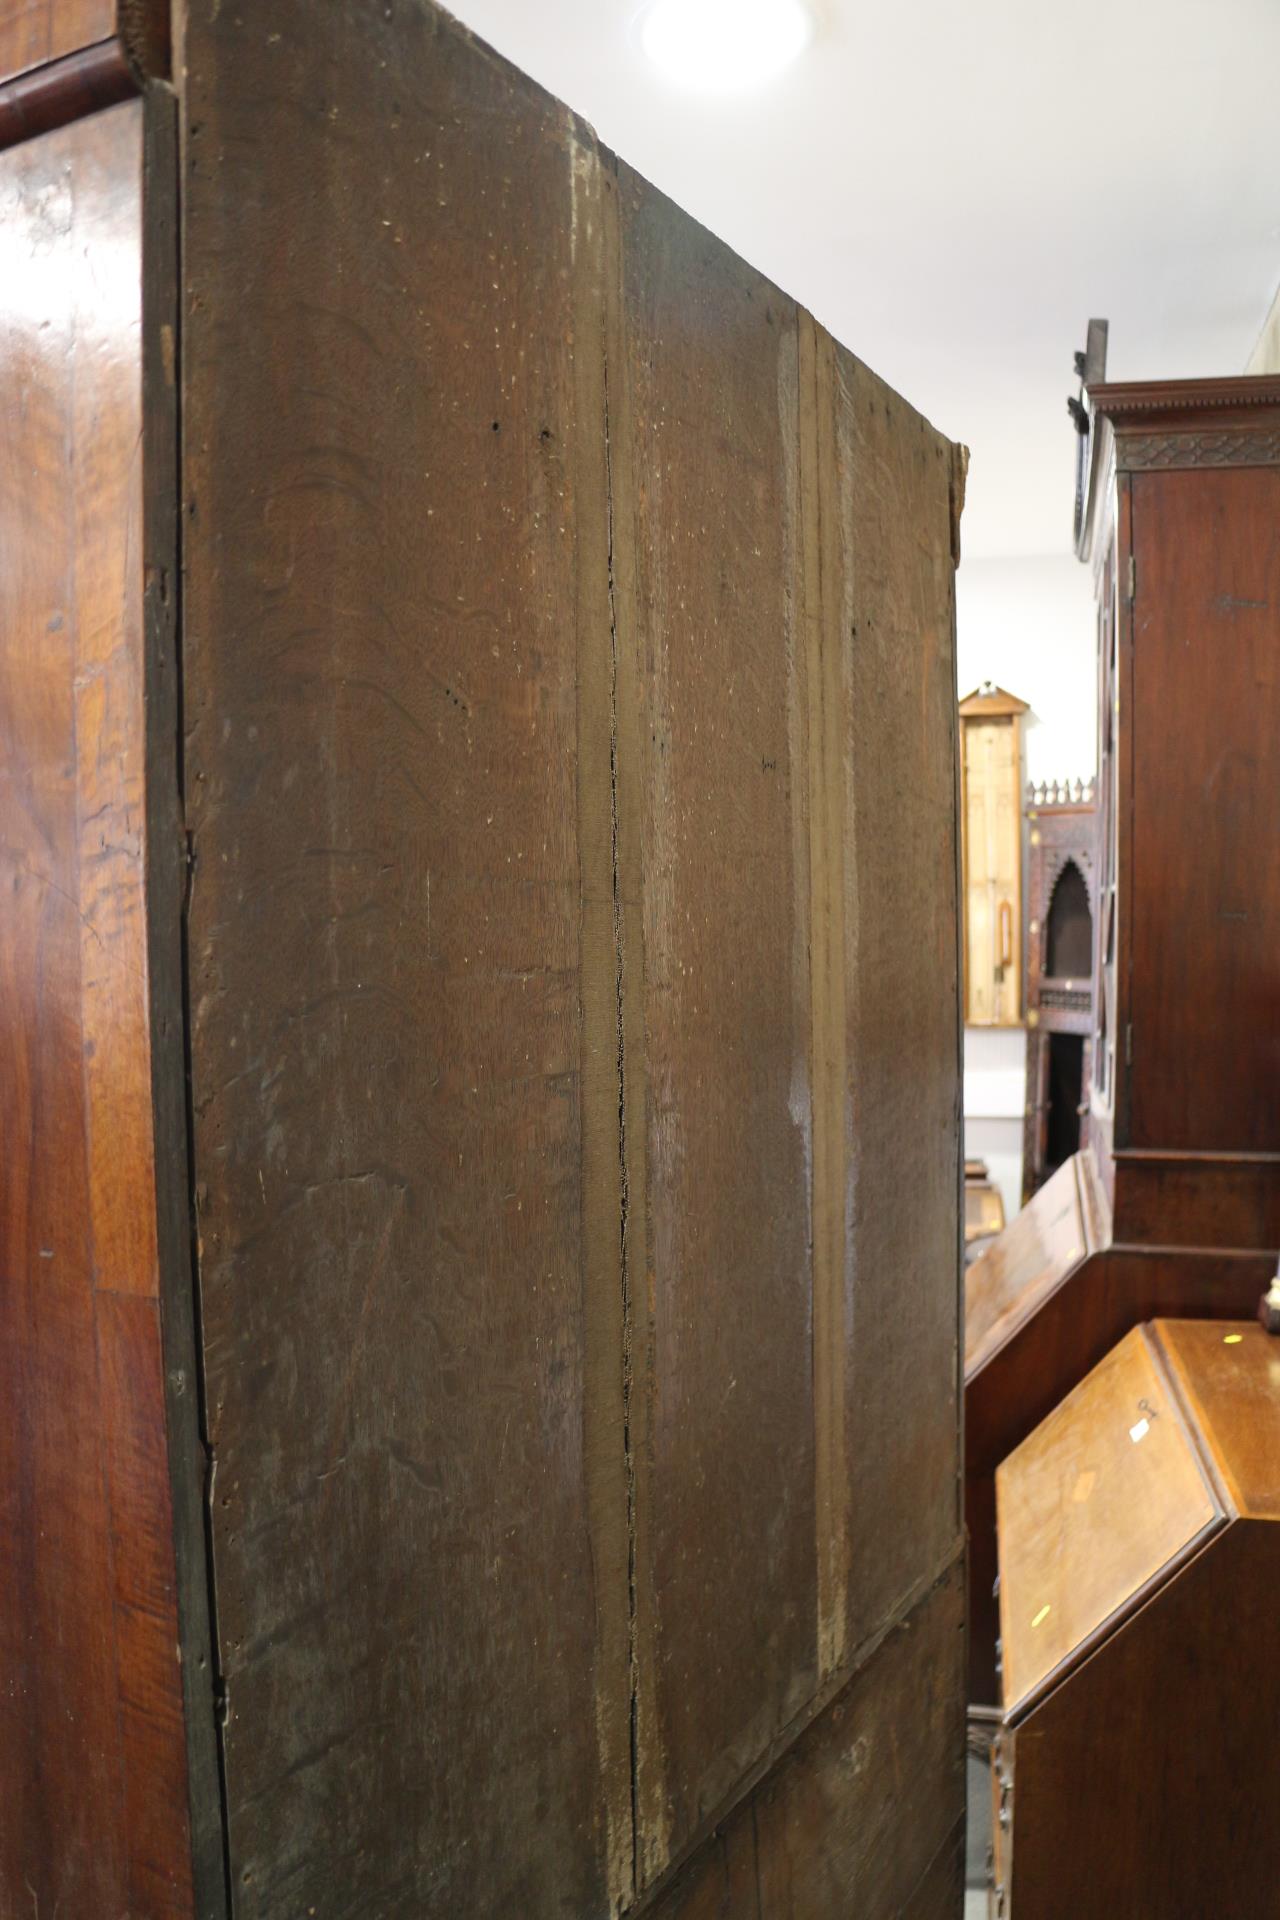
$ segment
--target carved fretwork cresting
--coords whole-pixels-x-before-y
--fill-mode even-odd
[[[1116,465],[1118,471],[1162,470],[1204,467],[1247,467],[1280,465],[1280,428],[1244,428],[1205,432],[1178,432],[1135,434],[1119,431],[1116,436]]]

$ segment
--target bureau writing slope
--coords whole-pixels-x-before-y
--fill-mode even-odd
[[[994,1913],[998,1920],[1091,1920],[1123,1915],[1189,1920],[1220,1913],[1275,1920],[1280,1904],[1272,1847],[1275,1726],[1280,1709],[1280,1678],[1266,1653],[1280,1561],[1280,1348],[1256,1323],[1163,1320],[1133,1329],[997,1471],[1004,1672],[994,1771]]]
[[[962,456],[787,298],[599,146],[590,130],[428,5],[197,4],[174,13],[57,4],[0,13],[0,729],[0,1263],[0,1911],[44,1916],[571,1918],[951,1914],[961,1871],[963,1598],[958,1473],[959,1081],[953,576]]]

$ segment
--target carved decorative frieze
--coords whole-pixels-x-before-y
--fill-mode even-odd
[[[1121,430],[1116,433],[1116,464],[1118,472],[1206,467],[1254,467],[1280,464],[1280,428],[1243,427],[1207,432],[1170,432],[1133,434]]]

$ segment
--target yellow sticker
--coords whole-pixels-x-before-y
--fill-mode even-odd
[[[1031,1624],[1034,1629],[1041,1625],[1051,1611],[1051,1604],[1045,1604],[1033,1619]]]
[[[1232,1345],[1241,1343],[1243,1339],[1243,1335],[1237,1332],[1224,1336],[1224,1344]]]

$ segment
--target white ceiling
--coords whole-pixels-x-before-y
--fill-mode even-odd
[[[808,53],[765,92],[729,100],[673,91],[646,63],[633,30],[638,0],[452,0],[455,11],[483,37],[590,120],[606,143],[808,307],[841,339],[973,455],[963,543],[971,556],[1067,550],[1074,450],[1064,402],[1090,314],[1111,320],[1109,374],[1119,379],[1240,373],[1280,280],[1280,0],[1080,0],[1074,7],[1018,0],[826,0]]]

